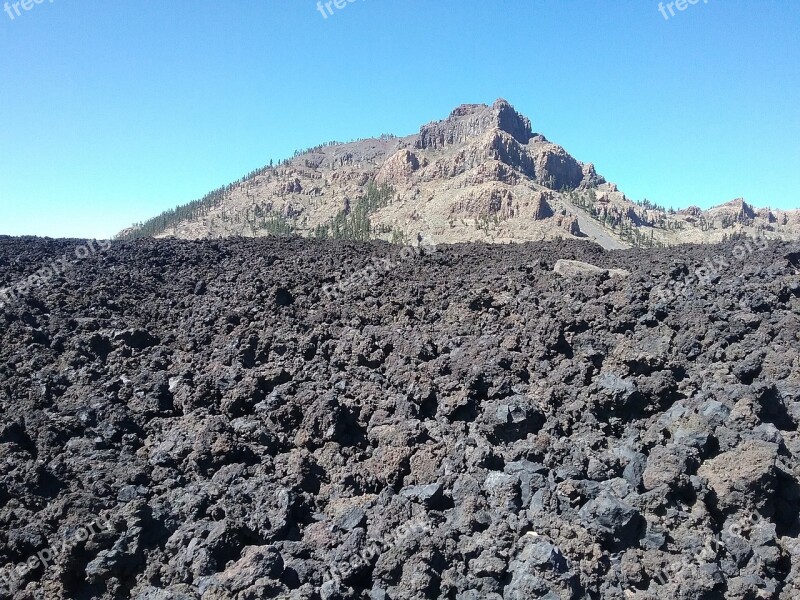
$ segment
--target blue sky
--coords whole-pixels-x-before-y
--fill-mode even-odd
[[[357,0],[324,19],[313,0],[251,0],[227,3],[196,0],[89,2],[85,0],[46,0],[15,16],[0,11],[0,233],[107,238],[128,225],[195,198],[262,165],[323,141],[415,132],[422,123],[446,117],[456,105],[505,98],[532,120],[534,128],[596,168],[630,196],[677,207],[695,204],[705,207],[740,196],[758,205],[800,209],[796,180],[800,169],[800,1],[704,0],[665,20],[653,0],[582,1],[530,0]]]

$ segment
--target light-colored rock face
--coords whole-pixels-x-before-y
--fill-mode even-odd
[[[630,272],[623,269],[605,269],[591,264],[575,260],[559,259],[553,267],[554,272],[564,277],[570,278],[586,276],[608,275],[615,277],[626,277],[630,276]]]
[[[392,188],[391,200],[369,214],[373,238],[411,240],[424,237],[439,243],[467,241],[512,242],[576,237],[593,240],[608,248],[675,244],[683,242],[714,242],[734,233],[790,238],[800,233],[800,212],[755,209],[738,199],[705,212],[695,207],[674,213],[646,204],[636,204],[596,172],[592,163],[580,163],[565,150],[534,131],[529,119],[519,114],[507,101],[498,99],[493,105],[465,104],[455,109],[447,119],[424,125],[418,134],[400,138],[388,136],[345,144],[330,144],[317,147],[277,166],[265,168],[217,193],[203,208],[168,220],[167,228],[154,226],[140,230],[140,234],[192,238],[228,236],[257,236],[286,231],[275,229],[276,220],[299,235],[312,235],[342,213],[352,210],[371,182]],[[136,230],[126,230],[125,235],[136,235]]]
[[[375,178],[377,183],[392,185],[401,182],[408,182],[414,173],[420,169],[421,164],[417,155],[409,150],[405,149],[397,152],[390,157],[378,170]],[[427,166],[427,161],[423,161],[422,166]]]
[[[715,492],[720,508],[727,509],[742,505],[743,499],[749,493],[767,494],[775,485],[775,467],[778,454],[778,445],[760,441],[746,441],[737,449],[721,454],[715,458],[704,463],[698,471],[698,475],[707,479],[710,487]]]

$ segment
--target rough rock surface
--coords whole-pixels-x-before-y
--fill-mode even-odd
[[[579,261],[559,259],[554,266],[553,271],[565,277],[595,276],[605,274],[620,277],[626,277],[630,275],[630,272],[624,269],[604,269],[595,265]]]
[[[738,261],[735,244],[650,251],[605,252],[587,243],[443,246],[433,250],[284,239],[201,241],[139,241],[75,261],[45,284],[33,286],[0,311],[0,598],[31,599],[407,599],[500,600],[589,598],[794,599],[800,596],[800,461],[800,293],[798,247],[774,243]],[[0,238],[0,289],[11,285],[74,248],[78,242]],[[603,270],[565,278],[552,271],[558,259],[583,261]],[[717,274],[677,288],[672,284],[711,260],[721,267]],[[629,277],[611,277],[608,269],[626,269]]]

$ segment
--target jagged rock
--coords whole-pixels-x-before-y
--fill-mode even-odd
[[[447,120],[426,125],[420,131],[415,147],[419,149],[439,149],[465,141],[473,137],[495,129],[506,133],[521,144],[526,144],[532,136],[530,121],[517,113],[506,100],[499,99],[490,107],[483,105],[463,105],[455,109]]]
[[[553,271],[565,277],[574,277],[586,275],[608,275],[616,277],[626,277],[630,275],[630,271],[622,269],[606,269],[587,263],[571,260],[559,259],[554,266]]]
[[[642,476],[642,482],[646,490],[652,490],[664,485],[679,489],[685,487],[689,483],[687,475],[691,454],[683,445],[674,444],[667,446],[657,446],[650,452],[645,469]]]
[[[139,350],[148,348],[157,345],[159,340],[144,329],[138,329],[132,328],[117,332],[113,336],[113,340],[117,342]]]
[[[535,202],[532,212],[531,218],[535,220],[540,220],[547,219],[553,216],[554,212],[544,197],[545,196],[540,196]]]
[[[150,240],[114,245],[103,259],[75,262],[66,280],[39,286],[0,310],[0,581],[2,598],[188,599],[461,598],[479,600],[652,597],[681,598],[797,597],[800,484],[798,480],[800,361],[800,288],[797,283],[797,243],[764,248],[756,265],[740,264],[736,274],[661,302],[650,291],[688,273],[710,256],[731,257],[741,243],[611,253],[578,241],[516,245],[455,244],[429,252],[401,251],[387,244],[289,239]],[[71,241],[0,238],[0,282],[22,279],[48,257],[70,252]],[[566,277],[552,270],[560,259],[591,265],[590,274]],[[62,549],[45,567],[16,568],[50,546]],[[509,187],[515,206],[536,196],[522,186]],[[325,284],[344,281],[338,298],[323,294]],[[626,269],[629,277],[609,277],[610,269]],[[374,277],[350,279],[369,267]]]
[[[638,535],[641,524],[641,518],[637,510],[620,499],[610,494],[602,494],[597,498],[589,501],[580,509],[580,514],[587,527],[598,534],[607,536],[616,542],[626,544]]]
[[[381,184],[390,184],[395,185],[407,181],[413,173],[417,171],[420,167],[420,162],[416,154],[406,149],[399,151],[387,159],[376,175],[376,181]]]
[[[240,592],[254,586],[261,578],[279,579],[284,572],[284,564],[279,552],[275,548],[267,546],[263,547],[249,546],[244,551],[240,559],[226,568],[223,572],[215,576],[215,583],[224,589],[234,593]]]
[[[750,501],[758,505],[770,500],[775,492],[776,478],[776,461],[779,447],[775,444],[748,439],[736,448],[704,462],[698,470],[698,475],[707,479],[711,488],[715,493],[720,508],[746,507]]]
[[[441,499],[442,493],[442,486],[437,483],[424,485],[410,486],[402,489],[400,493],[401,496],[420,502],[429,506],[431,506]]]

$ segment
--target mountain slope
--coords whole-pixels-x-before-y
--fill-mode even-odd
[[[313,148],[275,166],[266,167],[198,201],[166,213],[120,233],[121,240],[145,236],[191,238],[247,236],[294,233],[307,236],[359,239],[380,238],[397,242],[412,242],[426,237],[437,242],[481,241],[500,242],[543,240],[562,237],[591,238],[607,248],[668,245],[684,242],[716,242],[733,233],[793,238],[800,232],[800,211],[774,211],[752,208],[740,199],[706,211],[693,207],[676,213],[646,202],[636,204],[596,172],[593,164],[577,161],[565,149],[532,130],[531,122],[502,98],[492,105],[470,104],[457,107],[447,119],[424,125],[417,134],[405,137],[386,136],[344,144],[332,143]]]

